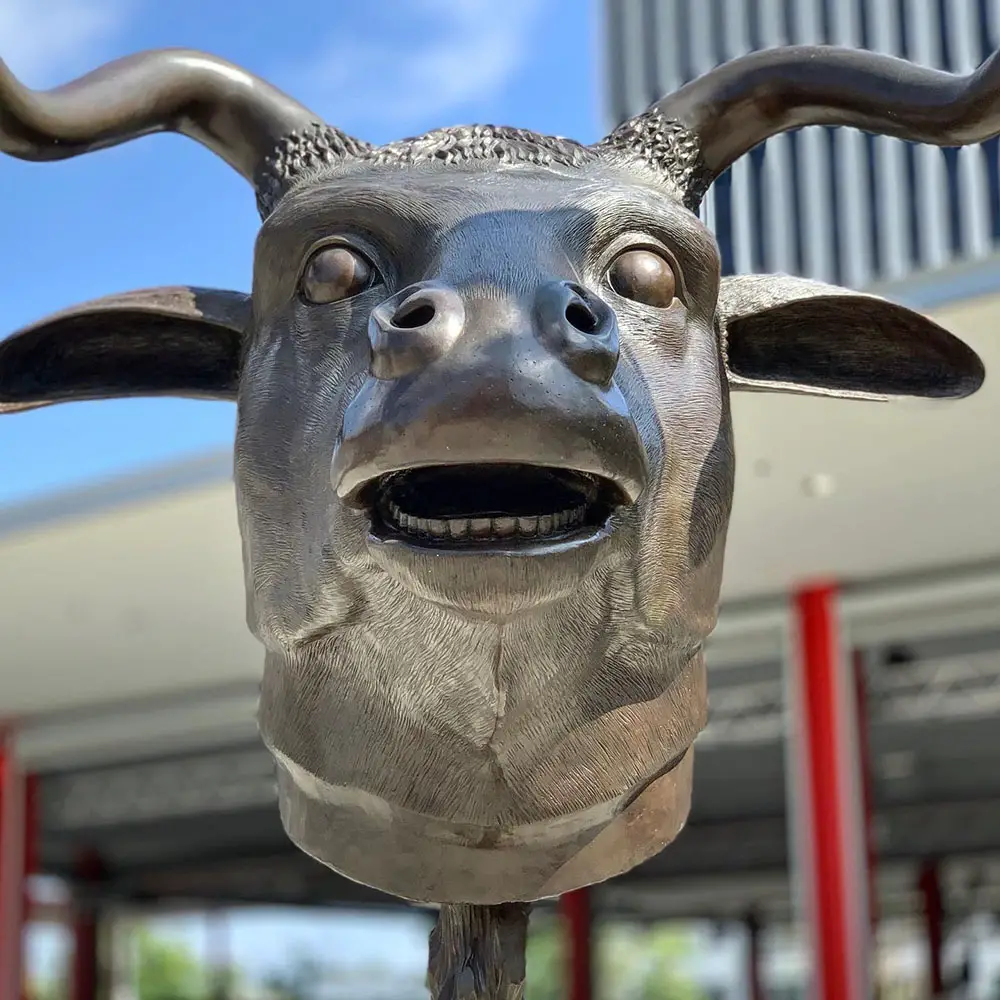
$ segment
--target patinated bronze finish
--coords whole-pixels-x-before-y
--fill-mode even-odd
[[[924,317],[876,297],[785,276],[720,277],[719,250],[693,210],[719,171],[774,133],[820,122],[939,144],[976,143],[1000,132],[1000,71],[996,57],[963,79],[876,54],[825,48],[788,48],[754,54],[711,71],[592,146],[497,126],[454,127],[378,148],[349,137],[249,73],[200,52],[162,51],[133,56],[48,93],[29,92],[0,63],[0,149],[24,159],[63,159],[163,129],[181,132],[208,146],[253,183],[262,217],[251,296],[195,287],[155,289],[86,304],[41,321],[0,343],[0,412],[61,402],[150,393],[211,397],[237,401],[236,479],[251,626],[267,651],[259,727],[277,763],[282,818],[292,839],[325,865],[405,899],[445,904],[432,941],[430,983],[435,998],[520,997],[528,903],[625,872],[664,847],[683,827],[690,803],[694,740],[707,718],[702,644],[715,623],[734,476],[729,390],[749,388],[865,398],[967,396],[981,385],[984,368],[970,348]]]

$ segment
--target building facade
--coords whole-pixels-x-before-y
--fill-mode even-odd
[[[703,206],[703,217],[718,237],[725,273],[775,271],[800,274],[858,288],[902,281],[917,273],[989,258],[1000,248],[1000,153],[996,139],[977,147],[941,150],[850,130],[815,127],[775,137],[736,164],[716,182]],[[613,125],[719,63],[754,50],[789,44],[837,44],[889,53],[955,73],[968,74],[1000,44],[1000,0],[605,0],[607,63],[607,111]]]

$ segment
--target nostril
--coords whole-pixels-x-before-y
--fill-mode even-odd
[[[595,312],[583,301],[579,299],[573,299],[566,308],[565,315],[568,322],[575,328],[584,333],[590,334],[595,332],[599,325],[599,319]]]
[[[369,316],[367,328],[370,353],[369,368],[376,379],[392,380],[413,374],[431,365],[450,351],[463,332],[466,317],[464,301],[455,290],[440,283],[424,282],[404,289],[375,307]]]
[[[402,303],[393,316],[391,322],[395,327],[407,329],[415,329],[429,324],[434,318],[436,313],[434,305],[426,299],[416,298]]]
[[[601,297],[575,282],[554,281],[543,284],[538,291],[534,316],[535,334],[548,351],[578,377],[596,386],[608,387],[613,379],[619,358],[619,339],[615,313]]]

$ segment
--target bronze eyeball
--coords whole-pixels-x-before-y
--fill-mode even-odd
[[[609,267],[608,280],[613,290],[624,298],[657,308],[668,308],[674,300],[676,291],[676,279],[671,264],[659,254],[650,249],[633,249],[620,254]]]
[[[371,262],[358,251],[348,246],[334,244],[320,248],[310,256],[300,281],[301,292],[306,302],[319,305],[343,301],[371,288],[379,279],[378,271]]]

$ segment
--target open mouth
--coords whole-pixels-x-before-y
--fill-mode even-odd
[[[489,545],[534,544],[591,533],[602,528],[615,508],[629,502],[620,487],[608,479],[585,473],[551,467],[516,464],[432,466],[400,471],[381,476],[370,485],[369,501],[373,510],[373,527],[377,535],[392,535],[426,545],[471,547]]]

